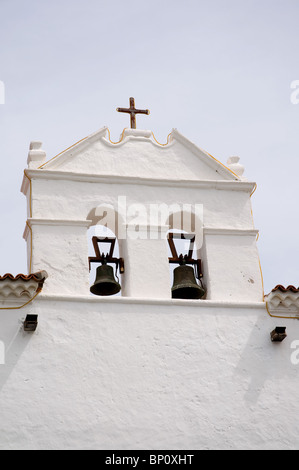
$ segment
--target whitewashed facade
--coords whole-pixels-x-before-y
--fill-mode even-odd
[[[266,305],[256,239],[258,234],[253,221],[250,199],[256,185],[243,177],[243,169],[236,157],[231,157],[225,166],[197,147],[174,129],[166,146],[158,144],[150,131],[129,129],[123,132],[119,143],[111,143],[108,128],[103,128],[47,162],[46,155],[40,142],[31,142],[22,190],[27,199],[27,222],[24,233],[27,246],[29,273],[46,271],[47,275],[41,292],[23,308],[6,310],[4,305],[19,306],[25,303],[21,295],[4,296],[1,288],[0,339],[5,347],[5,361],[0,367],[0,449],[299,449],[296,394],[298,381],[298,368],[295,344],[299,337],[299,326],[294,318],[299,314],[295,306],[291,314],[282,307],[279,318],[272,316]],[[198,257],[202,260],[203,280],[207,296],[198,300],[172,299],[167,237],[168,230],[187,228],[190,221],[190,231],[196,235]],[[90,294],[88,238],[92,228],[105,224],[117,236],[120,256],[124,259],[125,271],[121,276],[121,296],[101,297]],[[38,315],[38,327],[33,333],[24,332],[23,321],[28,313]],[[281,325],[286,327],[287,337],[281,342],[271,342],[270,331]]]

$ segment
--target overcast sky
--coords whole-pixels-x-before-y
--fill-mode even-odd
[[[164,142],[172,128],[176,128],[187,138],[225,164],[229,156],[238,155],[245,168],[245,176],[259,185],[252,198],[255,225],[260,232],[258,243],[266,294],[277,284],[299,286],[298,261],[299,220],[298,216],[299,142],[299,95],[291,86],[299,77],[299,0],[125,0],[0,0],[0,80],[5,86],[5,104],[0,104],[1,210],[0,259],[0,274],[27,272],[25,242],[22,237],[26,219],[26,201],[20,191],[30,140],[41,140],[48,159],[84,137],[105,126],[109,127],[112,140],[117,140],[123,129],[129,125],[128,116],[117,113],[115,107],[128,107],[130,95],[135,97],[137,107],[150,109],[150,116],[137,116],[137,127],[152,130],[159,141]]]

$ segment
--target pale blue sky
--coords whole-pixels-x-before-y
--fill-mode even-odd
[[[109,127],[112,139],[117,140],[123,128],[129,125],[128,116],[115,112],[116,106],[127,106],[130,95],[135,97],[137,107],[150,108],[151,115],[137,117],[137,127],[152,130],[159,141],[164,142],[174,126],[189,139],[225,164],[230,155],[239,155],[248,179],[257,182],[258,187],[252,199],[255,225],[261,231],[258,242],[266,293],[279,283],[299,285],[298,266],[299,223],[297,213],[298,202],[299,148],[299,106],[291,103],[291,82],[299,79],[299,0],[162,0],[158,1],[84,0],[0,0],[0,79],[5,85],[5,104],[0,106],[1,207],[0,274],[26,272],[26,248],[22,236],[26,218],[25,198],[20,191],[30,140],[41,140],[49,158],[105,125]]]

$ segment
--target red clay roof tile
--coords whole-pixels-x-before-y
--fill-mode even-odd
[[[288,291],[296,293],[299,292],[299,286],[298,288],[294,287],[296,286],[290,285],[285,288],[285,287],[281,285],[277,285],[276,287],[272,289],[272,292],[274,292],[278,290],[282,292],[288,292]]]

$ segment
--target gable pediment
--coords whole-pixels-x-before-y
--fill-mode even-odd
[[[193,144],[175,129],[171,132],[169,142],[162,145],[156,141],[151,131],[146,131],[131,129],[124,130],[119,143],[111,142],[108,128],[104,127],[95,133],[80,141],[39,167],[45,170],[52,170],[72,173],[105,176],[120,176],[159,179],[167,179],[177,181],[183,180],[202,181],[238,181],[239,177],[213,157]]]

